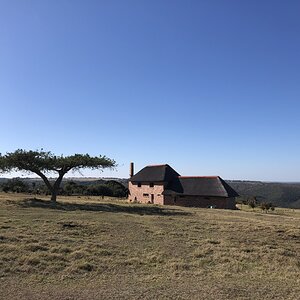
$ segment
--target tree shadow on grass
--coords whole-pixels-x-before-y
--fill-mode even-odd
[[[18,205],[25,208],[34,207],[49,209],[52,209],[68,211],[74,211],[78,210],[83,211],[99,211],[104,212],[125,213],[145,215],[152,215],[173,216],[177,216],[190,215],[190,213],[176,209],[170,208],[164,208],[157,206],[138,205],[138,204],[135,205],[125,204],[122,205],[110,203],[78,203],[62,202],[58,202],[55,204],[50,201],[33,198],[28,199],[18,202]]]

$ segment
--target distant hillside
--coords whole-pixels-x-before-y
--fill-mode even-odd
[[[226,180],[241,196],[256,196],[259,202],[272,202],[275,206],[284,207],[296,208],[300,208],[300,183],[282,183],[268,182],[250,181],[246,181]]]
[[[249,181],[229,180],[225,180],[243,197],[257,197],[259,202],[272,202],[276,206],[281,207],[300,208],[300,183],[281,183],[271,182]],[[110,180],[116,181],[122,184],[128,189],[128,179],[124,178],[94,178],[74,177],[72,178],[66,178],[63,180],[62,187],[68,181],[73,181],[79,184],[85,185],[98,184],[104,183]],[[20,178],[23,180],[29,182],[42,182],[41,178]],[[0,184],[8,180],[7,178],[0,178]]]

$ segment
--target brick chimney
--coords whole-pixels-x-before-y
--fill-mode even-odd
[[[132,161],[130,164],[130,179],[134,174],[134,164]]]

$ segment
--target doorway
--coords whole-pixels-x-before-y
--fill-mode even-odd
[[[155,203],[154,202],[154,194],[151,194],[151,204]]]

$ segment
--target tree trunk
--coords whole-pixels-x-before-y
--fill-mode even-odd
[[[52,191],[51,198],[51,203],[52,201],[55,205],[57,202],[56,200],[57,196],[57,191]]]
[[[52,193],[51,197],[51,201],[56,204],[57,200],[56,202],[57,195],[59,191],[60,185],[62,181],[63,177],[65,173],[61,171],[59,172],[59,176],[52,187],[51,193]]]
[[[57,196],[59,189],[61,183],[64,175],[65,175],[67,171],[63,170],[60,170],[59,172],[58,170],[59,176],[53,185],[52,186],[48,179],[42,172],[38,171],[34,171],[36,174],[42,178],[45,184],[51,193],[51,202],[55,204],[57,203]]]

